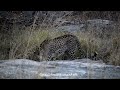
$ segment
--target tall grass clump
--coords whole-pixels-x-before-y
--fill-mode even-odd
[[[75,33],[74,33],[78,38],[81,44],[81,48],[83,52],[83,57],[88,58],[95,60],[104,60],[102,61],[108,64],[119,65],[120,65],[120,33],[119,35],[120,30],[119,28],[115,28],[111,30],[105,30],[107,31],[101,30],[97,30],[99,31],[89,28],[87,29],[90,29],[84,32],[80,31],[79,31]],[[96,52],[96,54],[98,55],[94,56]],[[115,27],[117,27],[116,25]]]
[[[75,33],[73,34],[76,35],[78,38],[80,42],[81,46],[82,55],[81,58],[92,58],[92,57],[94,54],[94,52],[98,52],[99,43],[101,43],[95,39],[94,36],[87,32],[80,32],[82,31]]]
[[[22,34],[19,34],[20,32],[17,34],[13,35],[13,40],[11,40],[10,45],[11,49],[10,47],[9,57],[10,59],[17,58],[27,58],[29,54],[30,53],[35,51],[32,50],[36,49],[34,48],[38,46],[47,38],[48,34],[47,30],[41,30],[39,31],[33,31],[31,34],[31,31],[25,31],[20,33]]]

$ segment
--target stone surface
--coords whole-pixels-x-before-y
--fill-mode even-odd
[[[97,61],[93,61],[89,59],[80,59],[69,61],[61,61],[63,60],[55,61],[46,61],[38,62],[30,60],[24,59],[18,59],[16,60],[1,60],[0,63],[0,78],[3,79],[120,79],[120,67],[118,66],[109,65],[105,65],[103,62]]]
[[[99,30],[106,30],[111,29],[112,30],[117,27],[115,27],[116,25],[116,23],[112,21],[108,20],[97,19],[93,19],[91,20],[87,20],[84,22],[82,22],[78,24],[74,23],[75,24],[70,24],[66,25],[66,24],[57,28],[57,30],[68,31],[72,33],[72,32],[81,31],[85,31],[90,29]]]

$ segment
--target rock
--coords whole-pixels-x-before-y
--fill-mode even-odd
[[[38,54],[37,57],[39,57],[42,55],[42,59],[49,60],[58,60],[60,59],[65,60],[70,59],[74,59],[81,56],[79,55],[81,54],[77,54],[80,52],[80,45],[79,41],[76,36],[68,34],[61,36],[53,39],[47,42],[48,43],[44,42],[43,41],[42,46],[39,46],[43,49],[41,50],[37,49],[37,50],[33,55],[33,56],[37,56],[35,55]],[[39,58],[37,59],[41,60]],[[46,44],[43,44],[44,43]],[[34,58],[33,59],[34,61]]]
[[[93,61],[89,59],[79,59],[67,61],[63,60],[65,61],[60,60],[56,61],[46,61],[38,62],[30,60],[24,59],[18,59],[14,60],[4,60],[0,61],[0,78],[3,79],[120,79],[120,66],[106,65],[105,63],[98,61]]]
[[[68,24],[68,25],[64,23],[64,25],[57,28],[59,30],[65,31],[69,31],[69,32],[73,33],[77,31],[86,31],[88,28],[88,30],[92,29],[97,30],[110,30],[108,29],[113,30],[115,28],[116,22],[110,21],[110,20],[96,19],[90,19],[92,20],[87,20],[78,24],[74,23],[75,24]]]
[[[23,29],[27,26],[29,26],[33,24],[34,16],[35,11],[0,11],[0,32],[8,33],[8,35],[10,31],[11,33],[13,29],[13,26],[18,29],[20,29],[25,30]]]
[[[34,13],[36,12],[32,11],[0,11],[0,18],[4,18],[3,19],[8,21],[6,22],[12,23],[16,22],[17,23],[25,23],[23,24],[27,23],[32,19],[34,19]]]
[[[108,25],[114,23],[112,21],[108,20],[96,19],[92,19],[94,20],[87,20],[87,23],[94,25],[101,25],[99,24],[104,25]]]

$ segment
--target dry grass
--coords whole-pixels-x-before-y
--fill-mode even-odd
[[[81,43],[82,50],[84,54],[84,57],[88,58],[92,58],[93,60],[92,56],[94,55],[94,52],[97,52],[98,54],[96,58],[98,59],[96,60],[100,60],[100,59],[104,61],[105,63],[110,64],[116,65],[120,65],[120,37],[119,30],[117,29],[115,29],[111,31],[106,31],[105,33],[99,30],[100,31],[92,30],[92,29],[85,32],[80,32],[82,31],[75,33],[74,33],[78,38]]]

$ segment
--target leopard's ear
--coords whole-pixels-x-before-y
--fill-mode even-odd
[[[45,45],[49,43],[51,39],[48,37],[40,44],[40,48],[44,48]]]

